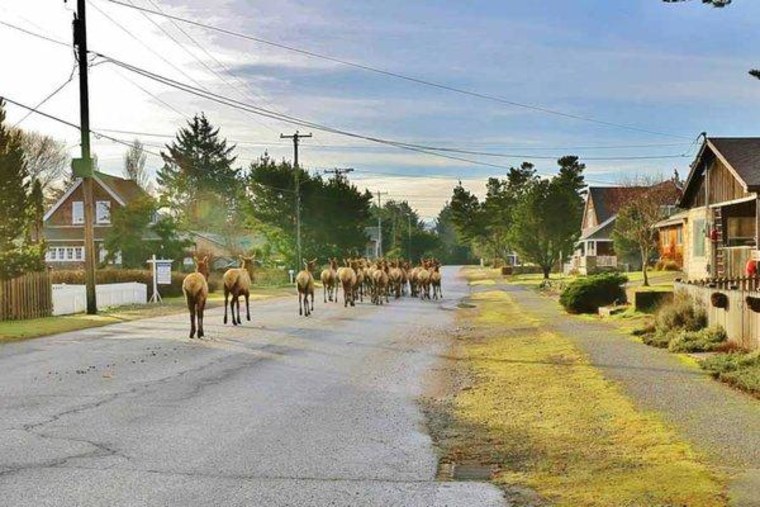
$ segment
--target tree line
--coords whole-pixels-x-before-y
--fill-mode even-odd
[[[505,178],[489,178],[486,185],[486,195],[482,200],[463,187],[461,183],[454,188],[450,204],[451,220],[461,241],[469,245],[479,256],[504,261],[516,252],[524,261],[536,264],[547,279],[554,266],[562,263],[573,251],[580,232],[580,226],[583,210],[583,199],[581,193],[585,185],[583,172],[585,167],[576,156],[564,156],[557,161],[559,171],[551,177],[541,177],[532,163],[524,162],[518,167],[510,168]]]

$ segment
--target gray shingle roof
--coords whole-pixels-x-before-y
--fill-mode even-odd
[[[760,137],[750,138],[717,138],[709,137],[708,140],[730,165],[749,188],[756,188],[760,187]]]

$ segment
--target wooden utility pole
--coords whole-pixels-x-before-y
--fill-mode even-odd
[[[75,176],[81,178],[84,197],[84,254],[87,314],[97,314],[95,268],[96,262],[95,258],[94,229],[95,215],[93,195],[93,167],[90,144],[89,107],[87,34],[86,25],[86,0],[77,0],[77,12],[74,16],[73,26],[74,40],[78,62],[80,90],[80,116],[81,158],[72,160],[72,171]]]
[[[381,199],[382,195],[386,195],[389,193],[385,192],[375,191],[378,199],[378,237],[377,256],[378,258],[382,257],[383,253],[382,244],[382,223],[381,216],[382,208]]]
[[[303,261],[302,257],[301,238],[301,200],[300,189],[299,166],[299,140],[303,138],[311,138],[313,134],[301,134],[297,131],[292,135],[281,134],[280,139],[292,139],[294,147],[294,168],[295,190],[296,229],[297,257],[297,270],[301,270]]]

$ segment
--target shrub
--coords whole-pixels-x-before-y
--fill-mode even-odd
[[[683,292],[677,292],[674,296],[673,301],[662,306],[658,311],[655,318],[655,324],[658,331],[665,332],[672,330],[676,330],[697,331],[707,326],[707,314],[703,305],[699,302],[695,301],[687,294]]]
[[[104,269],[96,271],[96,279],[98,284],[123,283],[134,282],[147,284],[148,298],[152,297],[152,272],[148,270],[118,269]],[[51,271],[52,283],[57,284],[84,285],[85,281],[84,270],[55,270]],[[169,297],[182,296],[182,284],[186,274],[172,271],[172,284],[159,286],[159,291],[162,296]],[[209,280],[209,290],[214,293],[220,285],[218,278],[211,276]]]
[[[673,339],[676,332],[670,332],[655,331],[642,335],[642,340],[644,344],[655,347],[660,348],[668,348],[672,339]]]
[[[574,280],[565,288],[560,297],[560,302],[568,313],[596,313],[599,307],[615,303],[625,303],[626,295],[622,285],[628,281],[627,277],[618,273],[604,273]]]
[[[752,394],[757,397],[760,397],[760,352],[748,354],[744,353],[735,352],[726,354],[718,354],[701,362],[701,367],[709,372],[718,379]]]
[[[690,331],[680,330],[670,341],[668,347],[671,352],[707,352],[719,350],[727,343],[727,336],[725,330],[721,327],[713,327],[695,331]]]

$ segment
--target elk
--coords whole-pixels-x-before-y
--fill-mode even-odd
[[[344,259],[344,266],[339,269],[337,273],[344,295],[344,307],[347,307],[349,303],[352,307],[355,306],[354,288],[356,284],[357,278],[356,273],[349,263],[349,261]]]
[[[385,297],[385,302],[389,302],[387,293],[389,279],[388,272],[388,268],[385,260],[378,262],[377,267],[372,273],[374,289],[372,297],[373,301],[376,305],[383,305],[383,297]]]
[[[402,271],[399,265],[398,259],[391,263],[391,267],[388,271],[390,289],[393,291],[395,299],[399,299],[401,297],[402,283]]]
[[[421,260],[421,269],[417,273],[417,288],[421,299],[430,299],[430,278],[429,263],[425,260]]]
[[[430,277],[430,281],[432,288],[433,295],[433,299],[438,299],[443,297],[441,288],[442,276],[440,272],[440,264],[437,259],[433,261],[432,270]]]
[[[226,325],[228,318],[228,297],[233,326],[242,324],[240,313],[240,304],[239,297],[242,295],[245,299],[247,320],[250,321],[250,308],[249,304],[250,288],[253,277],[253,267],[254,257],[248,257],[240,256],[241,265],[240,268],[233,268],[226,271],[223,276],[224,294],[224,316],[223,321]],[[237,317],[235,313],[235,307],[237,307]]]
[[[337,261],[334,257],[329,260],[329,266],[321,272],[320,277],[323,287],[323,292],[324,302],[326,303],[328,299],[332,302],[334,299],[337,303]]]
[[[316,258],[310,261],[304,261],[304,270],[300,271],[296,277],[296,282],[299,299],[299,315],[304,315],[308,317],[314,309],[314,281],[313,272],[316,266],[317,259]],[[309,296],[311,296],[311,307],[309,307]]]
[[[203,323],[205,304],[208,296],[208,284],[207,282],[209,274],[208,263],[208,256],[200,260],[195,257],[193,258],[195,263],[195,272],[186,276],[183,281],[182,288],[190,314],[190,320],[191,324],[189,338],[195,338],[196,330],[196,319],[197,321],[197,334],[198,338],[203,338],[204,334]]]

